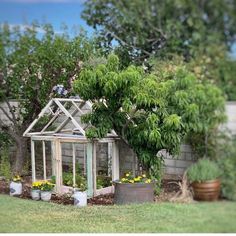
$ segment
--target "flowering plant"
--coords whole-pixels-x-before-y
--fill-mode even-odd
[[[13,177],[12,180],[14,182],[20,183],[22,180],[22,178],[18,175],[17,175]]]
[[[147,176],[145,174],[134,177],[129,171],[128,173],[126,173],[124,177],[118,182],[121,183],[150,183],[152,182],[151,179],[147,178]]]
[[[33,182],[32,185],[32,190],[40,190],[42,185],[42,181],[35,181],[37,182]]]
[[[54,184],[49,181],[46,180],[41,182],[40,190],[43,191],[50,191],[54,188]]]

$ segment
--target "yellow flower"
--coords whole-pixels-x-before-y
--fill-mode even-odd
[[[129,177],[131,175],[128,173],[124,176]]]
[[[151,183],[151,179],[148,179],[144,182],[147,183]]]
[[[126,178],[122,178],[121,181],[124,181],[122,182],[126,181]]]
[[[129,180],[130,183],[134,183],[134,180]]]
[[[134,181],[136,182],[140,180],[138,177],[133,179],[135,180]]]
[[[11,179],[15,182],[21,181],[22,180],[20,176],[18,175],[15,176]]]
[[[144,174],[141,176],[144,178],[147,176]]]

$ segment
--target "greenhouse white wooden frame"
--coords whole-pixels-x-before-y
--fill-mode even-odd
[[[119,179],[119,151],[117,142],[119,139],[117,134],[112,130],[104,139],[96,139],[90,140],[86,138],[85,133],[86,129],[89,127],[89,123],[83,127],[81,123],[75,116],[79,113],[80,117],[85,114],[81,109],[85,106],[90,110],[92,110],[92,103],[88,101],[84,101],[80,99],[72,98],[52,98],[49,102],[41,111],[38,116],[30,125],[23,134],[24,137],[29,137],[31,140],[31,153],[32,175],[32,182],[36,181],[35,156],[35,142],[38,141],[42,142],[43,160],[43,177],[45,181],[47,179],[46,172],[46,155],[45,142],[47,141],[51,142],[52,158],[52,175],[56,175],[56,184],[55,189],[56,193],[61,194],[65,189],[62,182],[62,154],[61,145],[63,142],[72,143],[72,154],[73,176],[73,184],[75,187],[75,174],[76,176],[75,165],[76,156],[75,149],[75,143],[86,144],[86,161],[87,183],[87,192],[89,197],[95,196],[100,194],[109,193],[114,191],[113,186],[97,190],[96,185],[96,147],[98,142],[108,143],[108,155],[111,155],[112,165],[111,163],[112,177],[112,181]],[[32,131],[41,118],[48,115],[52,116],[47,123],[40,131]],[[59,116],[63,116],[65,118],[54,130],[46,131],[55,121]],[[73,123],[73,128],[69,129],[64,129],[69,122]]]

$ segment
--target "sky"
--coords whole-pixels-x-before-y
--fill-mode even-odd
[[[68,33],[73,37],[73,30],[76,26],[78,28],[82,27],[87,30],[89,34],[93,34],[93,29],[87,25],[85,21],[81,19],[80,15],[83,8],[83,4],[84,0],[0,0],[0,24],[7,22],[9,24],[13,26],[18,25],[23,26],[28,25],[36,19],[39,23],[50,23],[53,25],[55,32],[59,33],[62,32],[62,22],[68,26]]]
[[[48,23],[52,24],[56,33],[60,34],[62,31],[61,27],[64,22],[68,27],[68,31],[69,35],[73,37],[75,26],[77,30],[82,26],[91,36],[94,31],[91,26],[90,28],[86,23],[80,16],[83,8],[83,4],[85,0],[0,0],[0,24],[1,24],[6,22],[12,26],[18,25],[24,28],[24,26],[28,25],[36,19],[39,23]],[[236,58],[236,44],[234,44],[232,48],[231,56]]]

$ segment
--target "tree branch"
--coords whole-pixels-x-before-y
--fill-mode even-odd
[[[16,132],[13,131],[9,126],[5,125],[3,121],[0,119],[0,126],[2,130],[8,134],[18,143],[19,141],[19,137],[16,133]]]
[[[12,116],[13,121],[14,119],[14,124],[17,125],[17,119],[13,110],[12,107],[7,99],[5,99],[5,101],[7,105]]]
[[[107,29],[108,32],[116,39],[125,45],[131,48],[138,50],[140,50],[146,54],[146,55],[150,56],[153,55],[149,52],[143,49],[129,44],[122,39],[114,33]]]
[[[1,106],[0,105],[0,110],[2,110],[2,111],[9,120],[15,124],[13,118],[11,118],[6,110]]]
[[[132,119],[137,111],[137,108],[135,108],[132,112],[130,116],[129,115],[129,120],[128,118],[125,124],[122,128],[122,129],[121,133],[124,138],[125,138],[125,133],[124,135],[125,130],[129,124],[129,123],[133,121]]]

